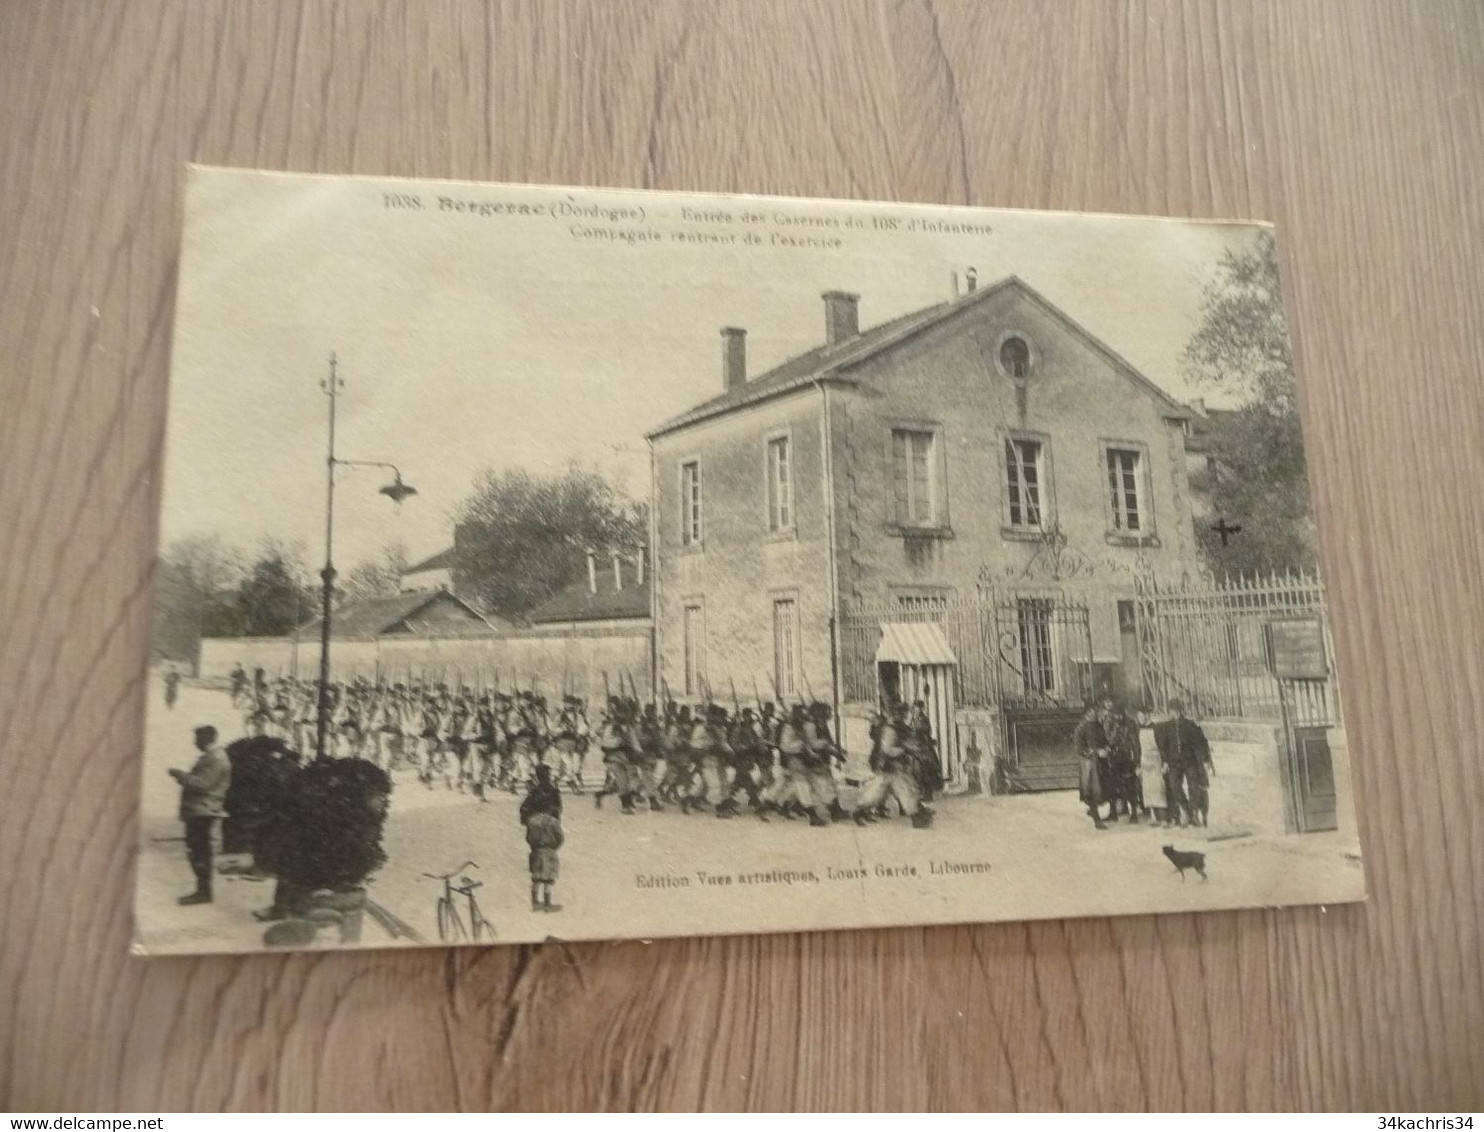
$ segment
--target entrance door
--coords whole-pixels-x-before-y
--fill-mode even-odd
[[[896,661],[880,661],[878,665],[878,677],[880,689],[880,698],[883,703],[889,704],[903,699],[900,666]]]
[[[1328,741],[1328,727],[1300,726],[1292,730],[1295,759],[1295,774],[1298,791],[1299,825],[1303,833],[1337,829],[1335,786],[1332,757]]]
[[[1076,789],[1080,764],[1072,736],[1089,697],[1095,693],[1097,673],[1093,662],[1089,609],[1062,596],[1009,595],[996,606],[997,682],[1007,768],[1012,790],[1038,791]]]
[[[952,667],[945,665],[918,665],[881,661],[878,665],[878,675],[884,701],[889,703],[898,699],[913,710],[920,703],[929,723],[929,729],[939,757],[940,768],[946,781],[957,781],[962,770],[958,747]]]
[[[1033,792],[1076,789],[1079,781],[1079,758],[1073,736],[1082,714],[1080,709],[1049,706],[1039,707],[1008,707],[1003,710],[1004,733],[1011,792]]]

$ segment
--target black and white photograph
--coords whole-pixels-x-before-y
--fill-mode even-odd
[[[197,167],[189,171],[171,370],[142,786],[134,949],[139,955],[736,934],[1344,903],[1366,898],[1343,712],[1280,281],[1280,234],[1264,224],[845,201],[281,174]]]

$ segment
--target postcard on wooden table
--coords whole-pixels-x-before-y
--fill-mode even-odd
[[[173,353],[142,799],[135,947],[140,954],[771,932],[1343,902],[1365,898],[1331,626],[1320,570],[1273,230],[1265,225],[821,200],[311,176],[191,168]]]

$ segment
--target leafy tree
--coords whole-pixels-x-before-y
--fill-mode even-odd
[[[472,597],[497,616],[517,621],[585,571],[585,549],[631,548],[646,540],[647,508],[630,500],[604,474],[573,464],[559,475],[543,477],[524,470],[482,473],[459,512],[455,545],[455,575],[460,593]]]
[[[238,584],[244,571],[240,553],[224,544],[218,535],[186,537],[173,542],[162,551],[157,567],[152,647],[156,655],[182,661],[194,658],[201,637],[241,635],[241,615],[236,601]]]
[[[393,542],[384,547],[379,557],[362,561],[340,577],[337,583],[337,592],[340,600],[346,602],[375,597],[391,596],[399,593],[402,577],[408,565],[406,549],[402,542]]]
[[[238,588],[237,605],[241,621],[241,634],[249,636],[276,636],[290,633],[310,616],[316,608],[312,594],[306,591],[300,580],[304,574],[298,550],[270,540],[265,543]]]
[[[1204,291],[1201,324],[1184,351],[1185,370],[1191,381],[1237,400],[1237,408],[1213,412],[1208,422],[1211,466],[1196,482],[1210,502],[1212,519],[1243,527],[1224,547],[1211,522],[1198,522],[1197,537],[1205,562],[1219,573],[1246,574],[1317,566],[1316,537],[1310,501],[1291,350],[1281,297],[1276,245],[1270,233],[1262,233],[1248,249],[1227,251]]]

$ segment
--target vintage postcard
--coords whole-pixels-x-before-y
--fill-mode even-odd
[[[135,946],[140,954],[650,937],[1200,910],[1364,899],[1345,733],[1272,229],[1252,224],[817,200],[293,175],[190,169],[173,354],[142,798]]]

